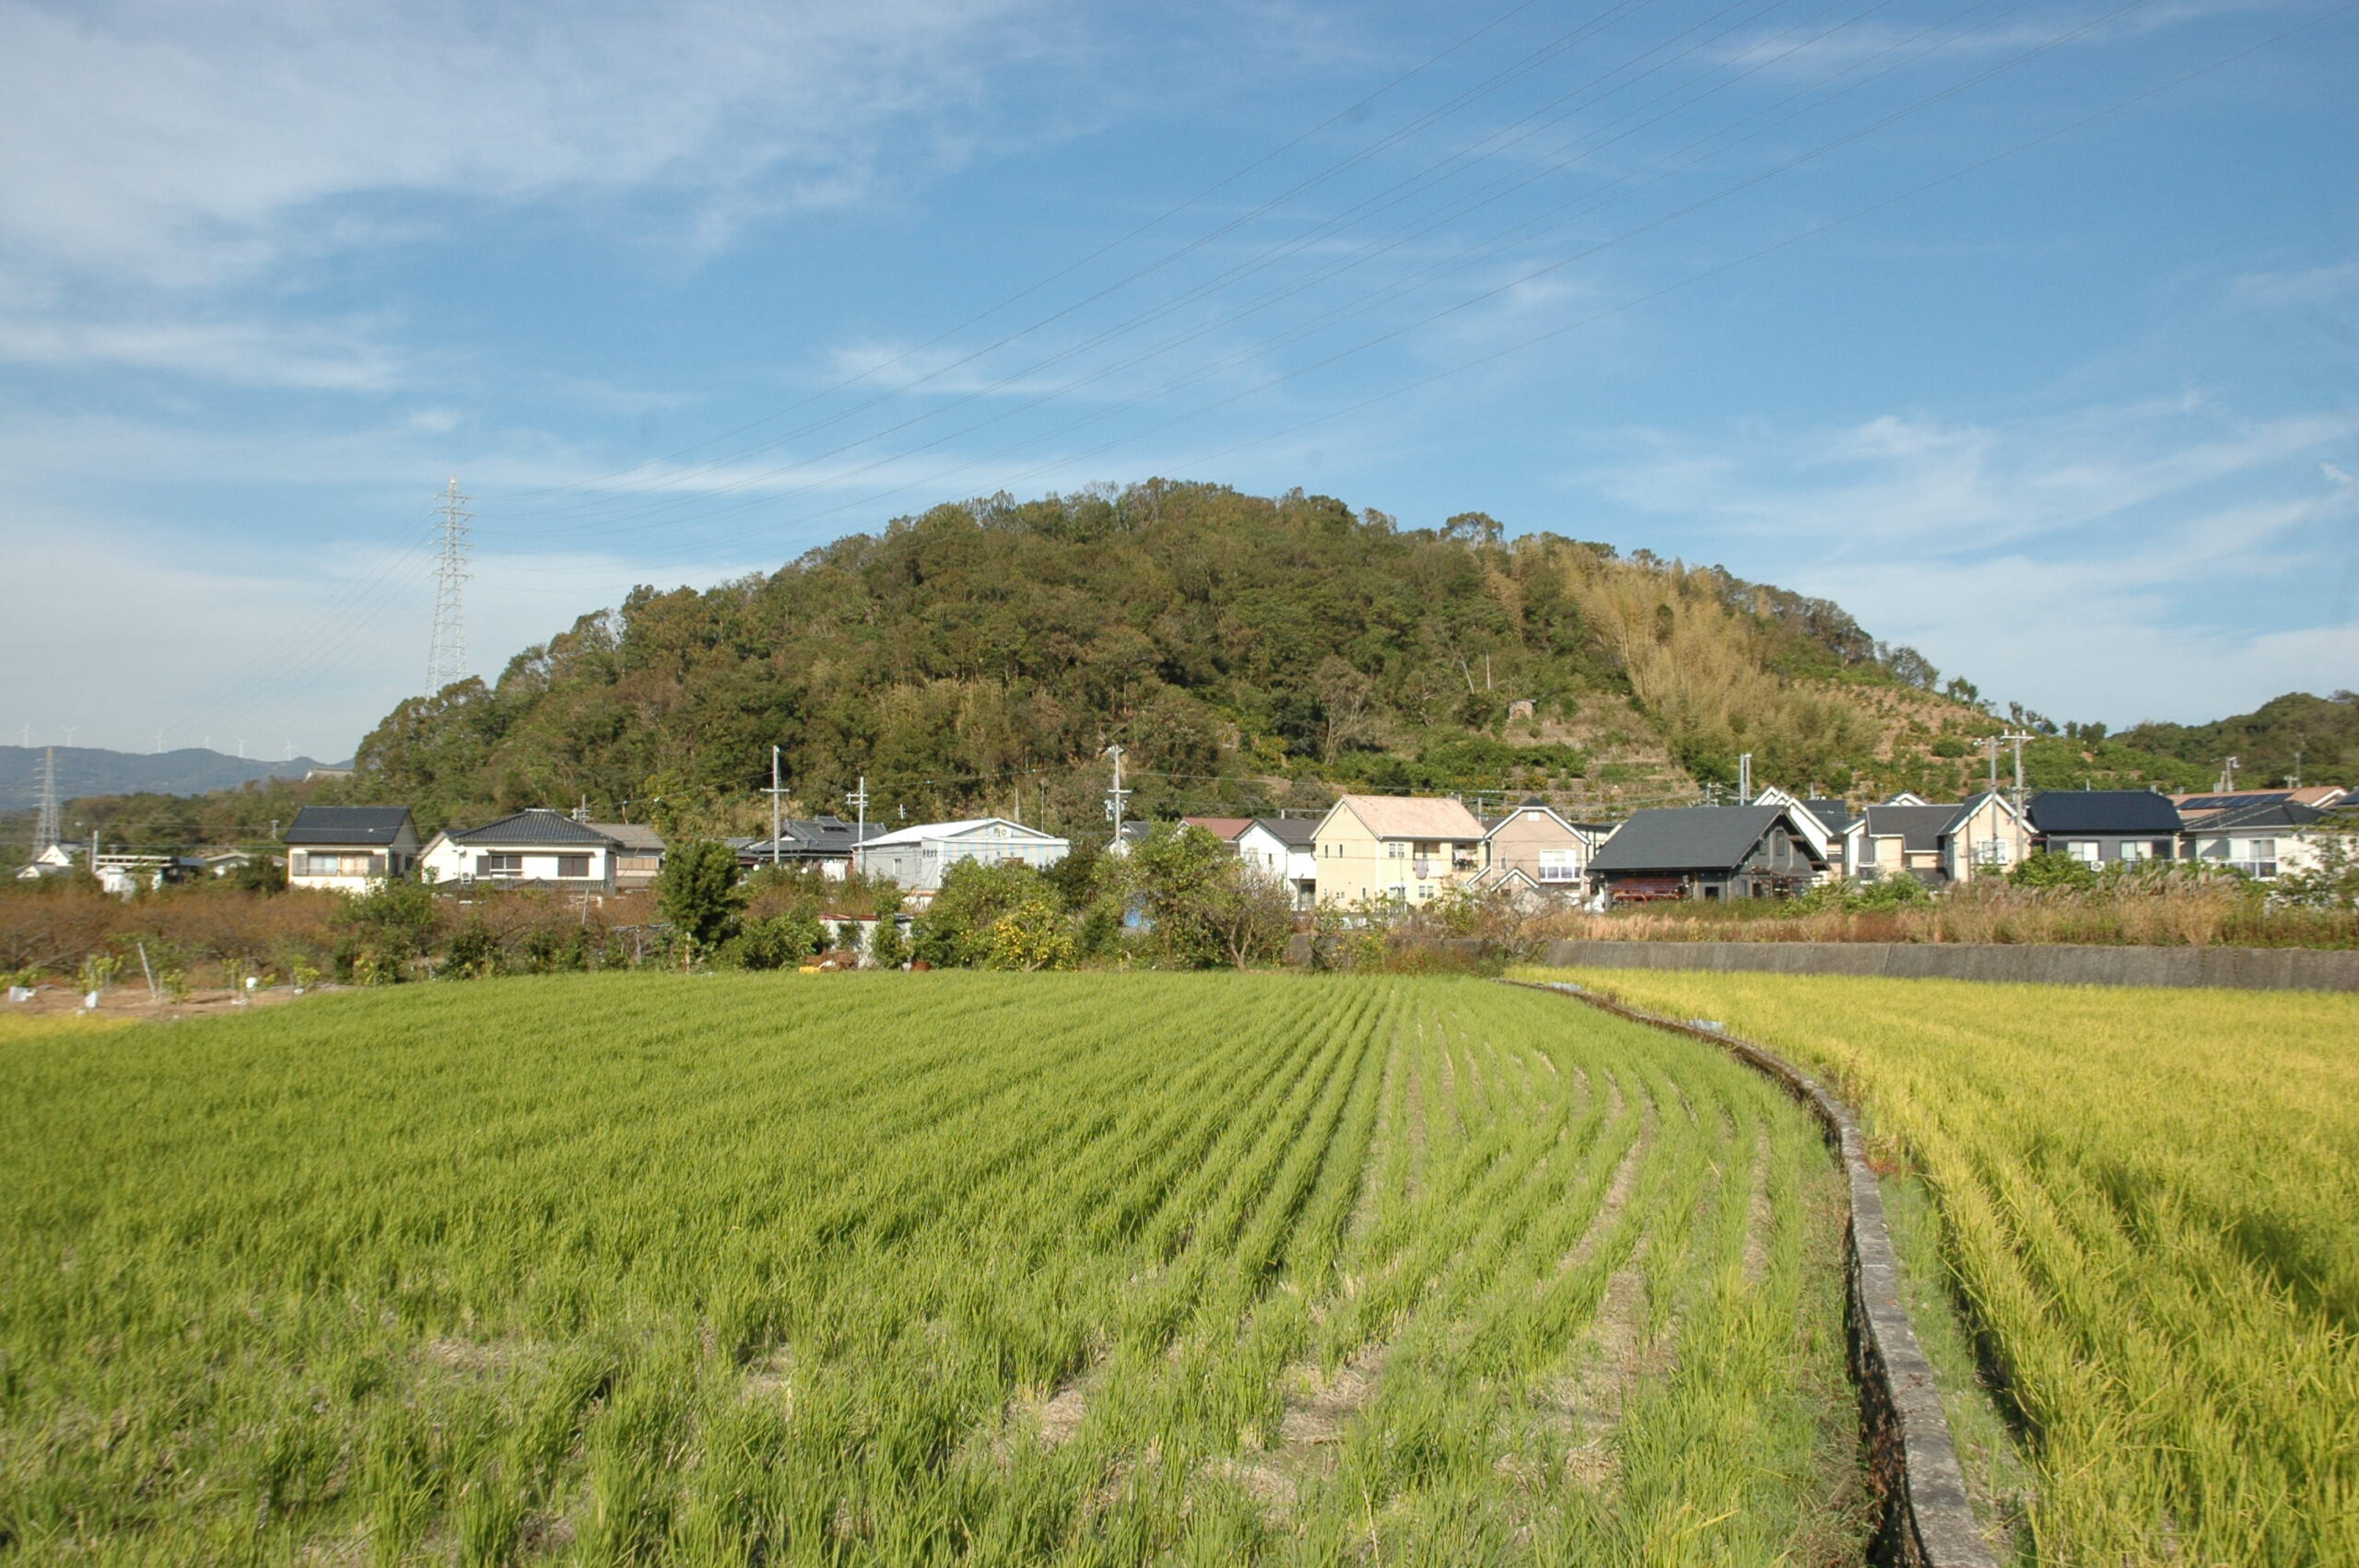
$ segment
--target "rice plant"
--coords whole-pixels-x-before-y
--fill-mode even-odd
[[[0,1561],[505,1563],[1807,1562],[1858,1561],[1868,1518],[1843,1353],[1839,1186],[1813,1125],[1771,1084],[1710,1049],[1496,985],[1455,979],[1121,975],[655,976],[632,973],[332,996],[250,1016],[0,1043]]]
[[[1617,971],[1568,972],[1649,1011],[1714,1019],[1833,1077],[1863,1110],[1887,1160],[1920,1171],[1939,1207],[1943,1249],[2022,1428],[2034,1476],[2027,1548],[2040,1563],[2352,1564],[2359,1562],[2359,998],[2325,994],[1997,986],[1959,982]]]

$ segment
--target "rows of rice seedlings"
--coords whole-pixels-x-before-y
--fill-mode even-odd
[[[2359,1562],[2359,997],[2321,994],[1984,986],[1956,982],[1599,971],[1579,977],[1652,1011],[1717,1019],[1835,1077],[1931,1184],[1942,1216],[1944,1250],[2023,1421],[2035,1475],[2029,1547],[2041,1563],[2205,1562],[2339,1565]]]
[[[750,1562],[1855,1562],[1866,1518],[1842,1340],[1839,1187],[1813,1127],[1775,1087],[1708,1049],[1511,989],[1462,980],[1217,976],[666,977],[630,974],[339,996],[254,1015],[0,1047],[0,1561]]]

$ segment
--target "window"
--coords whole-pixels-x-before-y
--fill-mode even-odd
[[[2124,862],[2139,862],[2153,859],[2154,847],[2150,843],[2136,841],[2123,841],[2118,848],[2118,859]]]
[[[1408,846],[1402,841],[1389,841],[1386,846],[1387,858],[1397,860],[1405,859]]]
[[[2102,857],[2100,845],[2095,841],[2075,840],[2066,842],[2062,848],[2072,859],[2092,866],[2098,864]]]
[[[1579,868],[1573,858],[1573,851],[1564,848],[1542,849],[1539,859],[1539,879],[1544,883],[1559,883],[1576,880],[1579,874]]]
[[[319,877],[351,876],[358,877],[381,873],[381,865],[372,868],[372,857],[367,854],[345,854],[312,851],[299,858],[300,863],[294,868],[297,874]]]
[[[1429,901],[1434,895],[1434,889],[1431,883],[1418,883],[1417,888],[1417,897],[1419,902]]]
[[[523,869],[522,853],[484,853],[477,856],[476,875],[484,877],[522,876]]]
[[[586,878],[591,875],[591,855],[584,854],[562,854],[557,857],[557,875],[561,878]]]

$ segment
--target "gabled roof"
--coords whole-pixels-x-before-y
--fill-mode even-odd
[[[1637,812],[1606,840],[1590,861],[1590,870],[1599,872],[1661,871],[1707,872],[1731,870],[1740,865],[1772,827],[1782,824],[1794,834],[1813,860],[1824,865],[1824,860],[1782,808],[1772,806],[1733,806],[1650,809]]]
[[[2080,833],[2112,834],[2177,833],[2182,825],[2177,809],[2168,797],[2139,790],[2075,791],[2051,790],[2036,794],[2028,804],[2032,825],[2043,835]]]
[[[284,836],[284,842],[290,845],[365,846],[392,845],[412,820],[409,809],[402,806],[305,806],[299,809]]]
[[[1576,825],[1539,797],[1529,797],[1503,816],[1485,819],[1486,829],[1485,836],[1486,839],[1494,836],[1504,826],[1528,813],[1543,813],[1577,837],[1584,837]]]
[[[1963,807],[1953,803],[1900,806],[1878,804],[1865,808],[1865,833],[1872,837],[1901,837],[1905,851],[1930,852],[1939,849],[1939,839],[1963,814]]]
[[[1274,838],[1291,849],[1309,848],[1314,842],[1319,824],[1317,819],[1300,818],[1264,817],[1252,819],[1247,831],[1257,829]]]
[[[911,825],[869,838],[866,842],[869,848],[921,843],[926,841],[972,836],[984,829],[995,827],[1004,831],[1008,837],[1019,837],[1036,842],[1062,842],[1054,837],[1009,819],[993,816]]]
[[[451,843],[478,848],[557,846],[593,848],[616,847],[616,840],[589,824],[578,821],[567,813],[546,808],[529,808],[477,827],[450,832],[448,836]]]
[[[1186,816],[1180,819],[1184,823],[1210,833],[1225,842],[1233,842],[1237,837],[1251,825],[1252,819],[1246,817],[1215,816]]]
[[[1474,841],[1485,837],[1484,825],[1461,802],[1449,799],[1353,795],[1340,796],[1321,825],[1338,812],[1348,811],[1379,838]]]

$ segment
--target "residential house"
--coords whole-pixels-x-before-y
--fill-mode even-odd
[[[591,823],[589,826],[613,839],[617,847],[614,854],[615,889],[618,892],[640,891],[653,886],[661,875],[665,849],[665,839],[649,825]]]
[[[861,836],[860,825],[837,816],[824,815],[811,819],[785,819],[776,838],[750,839],[736,848],[740,863],[749,869],[773,863],[817,870],[829,879],[841,880],[851,871]],[[872,825],[865,830],[872,840],[883,835],[885,828]]]
[[[858,860],[866,876],[890,879],[923,902],[938,890],[950,867],[967,860],[992,864],[1012,860],[1043,869],[1062,860],[1070,850],[1070,842],[1007,818],[992,817],[909,825],[871,838],[858,849]]]
[[[2028,811],[2035,848],[2068,855],[2093,866],[2173,860],[2183,826],[2178,809],[2167,796],[2139,790],[2048,790],[2033,795]]]
[[[350,894],[364,893],[386,880],[408,875],[417,866],[421,851],[417,827],[408,808],[402,806],[305,806],[299,809],[283,836],[287,848],[289,888],[320,888]]]
[[[1314,832],[1315,883],[1320,903],[1349,905],[1362,901],[1390,901],[1415,907],[1429,902],[1448,887],[1471,879],[1481,871],[1485,825],[1458,800],[1344,795],[1331,807]]]
[[[1301,817],[1253,818],[1234,841],[1240,859],[1253,872],[1285,883],[1293,892],[1297,909],[1313,908],[1317,899],[1316,819]]]
[[[1590,858],[1602,836],[1566,818],[1541,798],[1530,797],[1500,817],[1487,820],[1482,869],[1470,884],[1478,890],[1514,883],[1536,893],[1579,895],[1584,891]]]
[[[473,828],[438,833],[419,857],[422,872],[438,883],[465,886],[485,883],[600,893],[615,891],[623,845],[604,831],[569,813],[546,808],[531,808]]]
[[[1589,864],[1592,883],[1614,903],[1685,898],[1712,899],[1790,895],[1804,889],[1825,873],[1829,862],[1786,809],[1773,805],[1651,809],[1637,812],[1597,848]]]
[[[73,847],[59,843],[51,843],[43,848],[16,873],[18,880],[31,881],[68,874],[76,868],[76,862]]]
[[[1184,824],[1200,828],[1233,847],[1238,836],[1251,825],[1252,818],[1220,816],[1185,816],[1180,819]]]
[[[1856,837],[1856,876],[1863,881],[1909,874],[1934,887],[1970,881],[1978,875],[2003,874],[2028,855],[2031,836],[2028,825],[2001,794],[1984,792],[1961,804],[1875,804],[1865,808]]]
[[[2182,804],[2181,858],[2203,864],[2228,867],[2258,881],[2272,882],[2281,875],[2318,871],[2329,842],[2341,837],[2347,850],[2359,849],[2353,842],[2353,825],[2294,800],[2288,799],[2248,799],[2233,804],[2191,810]]]
[[[1859,848],[1858,835],[1863,822],[1843,800],[1799,796],[1773,785],[1762,790],[1751,803],[1787,809],[1794,823],[1827,860],[1829,879],[1857,876],[1856,859]]]

